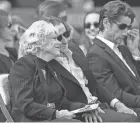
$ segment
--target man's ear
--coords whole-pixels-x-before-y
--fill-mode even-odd
[[[104,18],[103,21],[104,28],[108,30],[110,27],[110,23],[108,19],[109,18]]]

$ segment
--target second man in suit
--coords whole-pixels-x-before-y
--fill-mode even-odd
[[[92,72],[95,76],[98,83],[104,87],[105,87],[121,101],[128,106],[134,108],[140,108],[140,78],[138,73],[133,62],[128,58],[130,57],[125,56],[120,52],[120,48],[119,46],[127,37],[127,40],[132,40],[132,42],[139,40],[139,34],[138,30],[134,29],[131,29],[131,26],[135,17],[135,14],[132,9],[129,5],[123,2],[119,1],[113,1],[109,2],[103,6],[100,12],[100,31],[99,33],[94,40],[95,44],[91,47],[87,55],[87,57],[89,61],[89,65],[92,71]]]

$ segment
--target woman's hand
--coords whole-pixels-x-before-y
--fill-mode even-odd
[[[56,110],[56,118],[64,118],[71,119],[75,117],[76,117],[73,113],[67,110],[59,110],[61,111]]]
[[[81,116],[85,118],[85,122],[89,123],[87,122],[93,122],[97,123],[97,121],[102,122],[103,122],[101,117],[100,117],[98,113],[105,113],[99,106],[96,110],[86,113],[85,113]]]

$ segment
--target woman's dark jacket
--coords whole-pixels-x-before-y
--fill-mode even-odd
[[[11,112],[12,116],[16,122],[24,121],[28,121],[27,118],[32,121],[37,121],[46,120],[51,121],[49,120],[55,119],[55,113],[56,109],[61,110],[59,109],[64,109],[73,110],[84,106],[84,104],[80,103],[72,103],[67,100],[65,90],[63,86],[59,80],[59,78],[56,74],[47,63],[41,59],[40,59],[35,56],[31,55],[28,55],[23,57],[16,61],[10,72],[9,78],[9,82],[11,87],[12,110]],[[55,108],[51,106],[55,104]]]

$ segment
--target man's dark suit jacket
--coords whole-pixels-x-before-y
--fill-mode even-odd
[[[28,120],[35,121],[50,120],[55,119],[55,113],[56,109],[49,106],[48,104],[52,103],[56,104],[56,107],[58,110],[63,109],[73,110],[84,106],[86,104],[78,103],[72,103],[70,102],[66,99],[65,90],[54,71],[51,68],[46,62],[32,55],[28,55],[23,57],[16,61],[10,72],[9,79],[9,81],[11,88],[12,111],[11,112],[12,116],[16,122],[24,121],[28,122]]]
[[[127,47],[128,46],[124,46],[122,45],[120,46],[119,47],[121,54],[122,52],[123,57],[129,59],[132,63],[133,61],[133,63],[135,66],[137,70],[137,71],[139,74],[140,76],[140,60],[135,60],[132,55],[130,51]]]
[[[97,82],[101,84],[102,86],[107,88],[110,92],[116,95],[118,99],[128,106],[131,107],[135,108],[139,108],[140,106],[140,78],[138,73],[136,69],[134,64],[133,64],[132,60],[130,60],[128,56],[124,57],[127,63],[136,75],[136,77],[134,76],[126,66],[114,52],[106,44],[99,40],[100,39],[95,38],[94,42],[95,42],[93,46],[90,49],[87,55],[88,60],[89,62],[89,66],[96,78]]]
[[[69,43],[69,48],[73,53],[72,55],[73,59],[77,65],[79,65],[88,81],[87,87],[88,87],[93,96],[97,96],[98,97],[100,101],[110,103],[113,98],[115,98],[107,89],[103,87],[96,83],[96,81],[91,71],[88,66],[88,62],[82,51],[74,41]],[[52,67],[61,77],[63,83],[66,89],[67,93],[67,97],[70,101],[86,103],[87,105],[87,98],[84,92],[81,87],[81,86],[75,77],[68,71],[58,62],[56,60],[52,60],[50,63]]]

